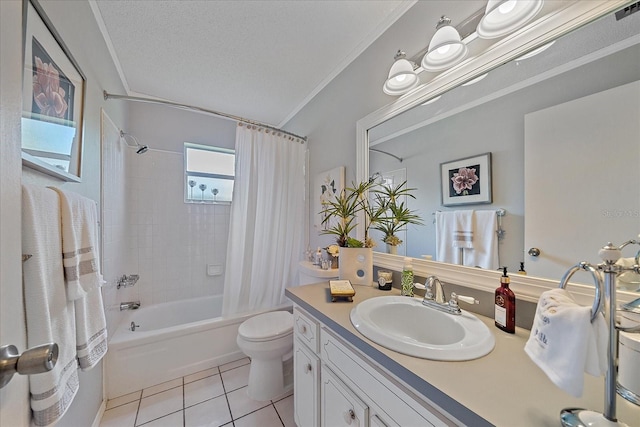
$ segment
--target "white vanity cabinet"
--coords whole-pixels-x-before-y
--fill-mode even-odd
[[[296,307],[294,311],[294,421],[298,427],[318,427],[320,423],[320,360],[317,354],[317,347],[318,323]]]
[[[444,414],[423,397],[417,395],[379,366],[361,354],[336,333],[296,306],[294,310],[294,361],[295,365],[294,382],[294,411],[296,424],[300,427],[315,426],[332,427],[336,426],[365,427],[420,426],[439,426],[456,425],[455,419]]]

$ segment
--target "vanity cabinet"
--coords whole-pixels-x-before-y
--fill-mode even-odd
[[[417,395],[380,366],[369,360],[329,328],[296,306],[294,310],[294,361],[295,365],[294,382],[294,411],[296,424],[300,427],[315,426],[333,427],[338,426],[382,427],[403,426],[441,426],[456,425],[455,418],[451,417],[439,410],[425,398]]]

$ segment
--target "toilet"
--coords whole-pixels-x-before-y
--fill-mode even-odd
[[[286,311],[274,311],[255,316],[243,322],[238,329],[237,343],[242,352],[251,358],[250,370],[247,394],[251,399],[259,401],[270,400],[291,390],[293,386],[292,362],[293,348],[293,315]]]

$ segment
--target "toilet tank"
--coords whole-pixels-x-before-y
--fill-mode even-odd
[[[338,268],[334,269],[324,270],[315,265],[308,261],[300,261],[298,271],[299,269],[299,284],[302,285],[316,283],[336,279],[338,278]]]

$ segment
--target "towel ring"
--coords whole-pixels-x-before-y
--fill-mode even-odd
[[[584,261],[577,264],[567,271],[562,278],[558,288],[565,289],[568,282],[575,272],[581,270],[585,270],[590,272],[593,278],[595,287],[595,294],[594,303],[591,312],[591,322],[593,322],[596,318],[601,309],[602,303],[601,297],[603,292],[603,285],[602,280],[596,269],[590,264]]]

